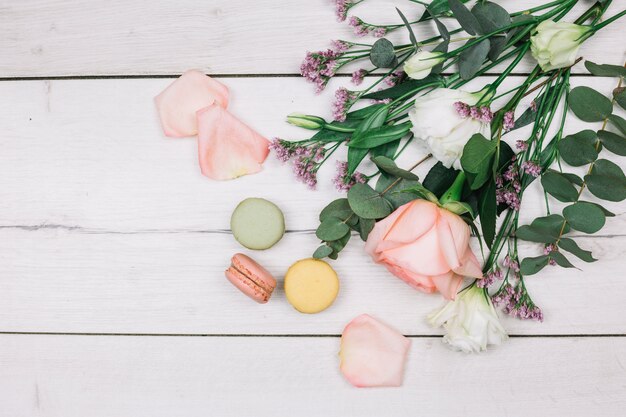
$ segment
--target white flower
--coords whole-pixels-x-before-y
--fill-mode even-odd
[[[410,78],[418,80],[425,78],[431,73],[432,68],[444,61],[446,59],[440,56],[444,54],[441,52],[419,51],[404,63],[404,70]]]
[[[468,117],[462,117],[455,108],[455,103],[461,102],[471,106],[475,105],[482,96],[484,92],[471,93],[460,90],[440,88],[417,98],[414,106],[409,112],[409,117],[412,124],[412,130],[416,138],[424,140],[433,156],[445,166],[461,169],[460,160],[465,144],[475,133],[481,133],[487,138],[490,134],[490,124]]]
[[[497,314],[485,290],[474,285],[460,292],[454,301],[450,301],[441,308],[428,315],[429,323],[435,327],[443,326],[446,331],[443,341],[454,349],[468,353],[481,351],[486,349],[488,345],[498,345],[508,337],[498,318]]]
[[[536,32],[531,38],[531,51],[532,55],[537,61],[543,71],[548,71],[573,65],[581,43],[587,37],[586,35],[591,31],[590,27],[564,22],[556,22],[547,20],[540,23],[536,28]]]

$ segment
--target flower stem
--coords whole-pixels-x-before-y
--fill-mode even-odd
[[[451,202],[455,202],[460,201],[461,196],[466,177],[465,172],[461,170],[457,175],[456,179],[450,187],[442,196],[439,200],[441,205]]]

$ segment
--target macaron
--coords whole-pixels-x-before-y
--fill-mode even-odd
[[[276,280],[270,273],[251,258],[241,253],[237,253],[231,259],[231,265],[225,272],[225,276],[232,284],[249,297],[259,303],[265,303],[269,300],[276,285]]]
[[[236,240],[245,247],[249,249],[260,250],[268,249],[278,242],[284,234],[285,228],[284,216],[280,208],[270,201],[260,198],[248,198],[239,203],[232,214],[231,219],[231,229]]]
[[[320,260],[311,258],[301,260],[293,264],[286,273],[284,285],[286,297],[292,306],[297,310],[303,313],[314,314],[322,311],[329,307],[333,303],[337,296],[339,289],[339,280],[337,274],[329,264]]]

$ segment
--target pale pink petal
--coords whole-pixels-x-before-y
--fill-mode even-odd
[[[432,277],[432,280],[438,291],[442,294],[445,299],[450,300],[454,300],[459,289],[463,281],[463,277],[454,273],[455,272],[450,271],[449,273],[436,276]]]
[[[384,256],[387,262],[395,264],[404,269],[408,269],[417,274],[429,276],[434,276],[449,272],[451,270],[441,250],[438,235],[436,227],[432,229],[415,242],[385,251]]]
[[[236,118],[226,110],[216,104],[214,104],[201,110],[197,113],[198,119],[198,128],[199,160],[202,173],[209,178],[220,180],[232,179],[243,175],[255,173],[261,171],[261,165],[269,153],[269,141]]]
[[[340,361],[340,370],[351,384],[357,387],[369,387],[392,386],[396,387],[402,385],[405,364],[410,344],[410,340],[395,330],[385,325],[368,315],[364,314],[352,320],[344,329],[341,340]]]
[[[460,255],[457,251],[457,249],[452,231],[446,217],[442,216],[439,219],[437,226],[437,233],[441,251],[450,269],[458,268],[461,264]]]
[[[446,219],[455,243],[457,253],[460,257],[465,251],[469,244],[471,234],[469,225],[459,216],[445,209],[439,209],[441,217]]]
[[[411,207],[411,203],[407,203],[397,209],[387,217],[382,220],[377,222],[368,236],[365,246],[365,250],[370,256],[375,257],[377,253],[381,251],[378,247],[391,228],[394,226],[396,220],[407,210]]]
[[[418,239],[424,234],[430,230],[435,223],[438,217],[438,209],[436,205],[430,202],[423,200],[415,200],[404,205],[408,208],[395,221],[392,227],[384,238],[386,241],[390,241],[404,243],[409,243]]]
[[[155,98],[156,105],[165,135],[172,137],[184,137],[197,135],[197,126],[196,111],[215,103],[224,108],[228,106],[228,89],[224,85],[196,70],[191,70],[184,73]]]
[[[461,260],[461,264],[459,267],[454,269],[455,273],[463,276],[477,278],[482,278],[483,276],[481,268],[479,263],[475,255],[469,246],[468,246],[464,255]]]
[[[396,265],[391,264],[383,261],[383,263],[391,273],[402,280],[413,288],[426,293],[431,293],[437,290],[431,278],[427,276],[417,274],[411,271],[403,269]]]

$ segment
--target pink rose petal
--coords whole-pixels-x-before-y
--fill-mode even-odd
[[[197,112],[198,126],[199,160],[202,173],[207,177],[218,180],[224,180],[236,178],[243,175],[259,172],[263,163],[269,152],[269,141],[260,135],[217,104],[213,104]]]
[[[340,365],[340,370],[351,384],[357,387],[374,387],[391,386],[396,387],[402,385],[405,364],[411,341],[395,330],[390,328],[368,315],[364,314],[352,320],[345,328],[341,338]]]
[[[186,72],[166,88],[162,93],[154,98],[165,135],[171,137],[184,137],[197,135],[196,111],[215,103],[224,108],[228,107],[228,99],[229,93],[227,87],[197,70],[191,70]]]

